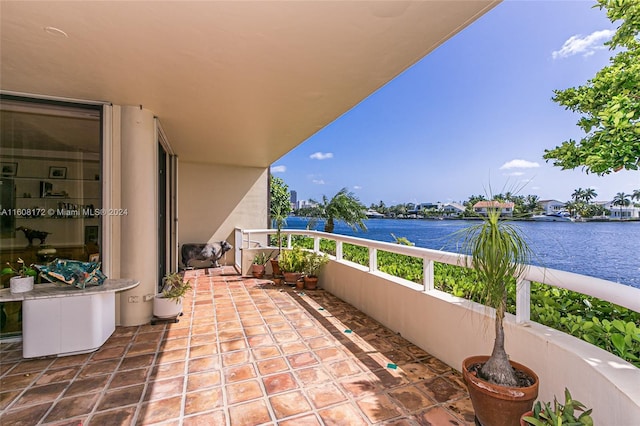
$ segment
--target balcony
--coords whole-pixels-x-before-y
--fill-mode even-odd
[[[0,343],[0,423],[16,425],[53,424],[183,424],[279,425],[352,424],[473,424],[473,410],[460,374],[449,366],[327,291],[296,291],[287,286],[273,286],[269,280],[243,279],[231,268],[224,269],[188,271],[187,276],[194,285],[194,291],[185,301],[185,312],[178,323],[119,327],[103,347],[95,353],[58,358],[22,360],[20,343]]]

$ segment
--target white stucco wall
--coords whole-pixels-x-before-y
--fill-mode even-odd
[[[354,267],[343,262],[331,261],[321,277],[320,286],[357,308],[459,371],[463,359],[471,355],[490,354],[493,342],[493,313],[490,309],[436,290],[426,293],[417,285],[379,273],[371,273],[362,267]],[[510,314],[505,320],[506,350],[512,359],[533,369],[540,377],[540,399],[551,402],[556,394],[562,401],[565,387],[569,388],[573,397],[592,409],[595,424],[623,426],[637,426],[640,418],[640,369],[605,351],[573,337],[538,324],[518,325]]]

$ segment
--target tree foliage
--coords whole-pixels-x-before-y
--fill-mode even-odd
[[[620,51],[610,59],[610,64],[598,72],[595,77],[582,86],[569,88],[564,90],[555,90],[553,100],[567,109],[582,114],[577,124],[585,132],[585,136],[578,142],[572,139],[551,150],[545,150],[544,158],[563,169],[574,169],[582,166],[584,171],[602,175],[623,169],[637,170],[640,165],[640,42],[637,37],[640,30],[640,2],[633,0],[598,0],[596,7],[607,10],[607,16],[613,22],[621,22],[612,40],[605,43],[612,50],[618,48]]]
[[[366,217],[365,212],[366,208],[353,193],[349,192],[344,187],[330,199],[324,196],[321,202],[310,200],[315,206],[312,214],[315,218],[324,219],[325,221],[324,231],[329,233],[333,232],[335,225],[335,221],[339,220],[343,221],[355,231],[358,227],[362,230],[366,230],[366,226],[363,221]]]

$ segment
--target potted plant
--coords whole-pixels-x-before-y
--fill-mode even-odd
[[[14,267],[10,262],[7,262],[8,267],[4,268],[1,272],[2,275],[9,274],[13,274],[14,276],[10,278],[10,293],[17,293],[32,291],[34,284],[34,278],[37,274],[36,270],[31,266],[27,266],[21,258],[17,258],[18,267]]]
[[[265,275],[266,265],[270,260],[273,252],[268,254],[265,252],[258,252],[254,257],[252,261],[252,275],[257,278],[261,278]]]
[[[178,273],[169,273],[163,278],[162,291],[154,297],[153,314],[156,318],[164,319],[175,318],[182,313],[182,303],[184,295],[192,288],[189,281],[184,282],[182,275]]]
[[[295,247],[291,250],[287,250],[280,253],[279,260],[280,268],[284,276],[285,282],[289,284],[295,284],[301,279],[305,261],[305,252],[299,247]]]
[[[319,254],[314,252],[310,252],[306,254],[303,270],[304,278],[304,285],[305,289],[312,290],[317,288],[318,276],[320,269],[329,261],[328,257],[324,254]]]
[[[284,224],[286,224],[286,219],[291,211],[291,205],[288,187],[281,178],[270,176],[270,214],[272,223],[276,226],[277,232],[276,234],[278,250],[276,256],[270,260],[274,277],[279,276],[281,273],[279,265],[279,257],[282,250],[282,238],[281,231]]]
[[[560,404],[554,396],[553,409],[549,402],[542,403],[537,401],[532,411],[525,413],[522,417],[520,422],[521,426],[555,426],[559,425],[576,426],[593,426],[593,420],[590,415],[593,409],[587,409],[581,402],[572,399],[569,389],[565,388],[565,404]],[[577,416],[577,411],[582,412]]]
[[[515,282],[521,277],[530,261],[532,252],[520,230],[501,218],[500,208],[490,209],[479,224],[474,225],[463,231],[463,246],[473,269],[478,273],[477,285],[480,286],[485,297],[484,303],[495,309],[495,338],[491,356],[475,356],[464,359],[462,367],[463,377],[467,385],[477,419],[483,426],[510,426],[518,424],[521,414],[530,410],[538,394],[539,380],[534,372],[523,365],[510,361],[505,349],[503,322],[506,310],[508,285]]]

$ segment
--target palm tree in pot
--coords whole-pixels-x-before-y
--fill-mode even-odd
[[[477,285],[481,286],[485,304],[495,309],[495,337],[491,357],[475,356],[463,360],[463,376],[467,384],[477,418],[481,424],[488,426],[508,426],[517,424],[522,413],[530,410],[538,393],[538,376],[525,366],[510,361],[505,349],[505,335],[503,326],[507,305],[507,289],[509,284],[520,279],[530,261],[532,253],[520,230],[501,218],[501,211],[497,208],[489,210],[480,223],[472,226],[464,230],[463,246],[473,269],[479,274]],[[523,384],[516,376],[516,369],[530,378],[529,382]],[[509,414],[510,406],[513,406],[514,413]],[[522,395],[522,399],[516,398],[516,394]],[[518,391],[514,392],[514,386]]]
[[[282,239],[281,232],[282,228],[286,223],[286,219],[291,211],[290,195],[289,192],[288,187],[281,178],[270,176],[270,219],[277,229],[276,238],[277,238],[278,250],[275,258],[271,259],[271,263],[274,277],[281,275],[278,259],[282,249]]]

